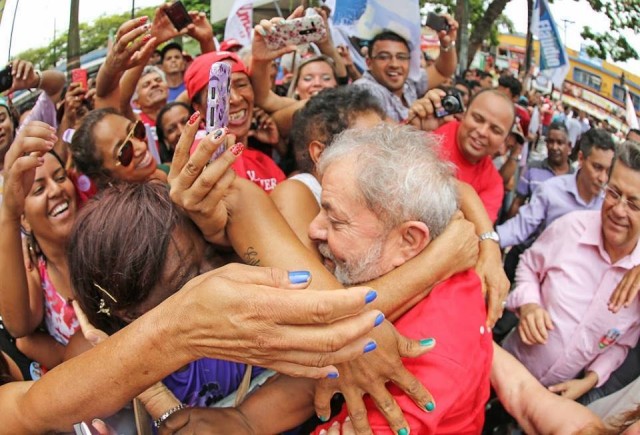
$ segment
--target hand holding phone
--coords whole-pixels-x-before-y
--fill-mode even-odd
[[[165,13],[176,29],[179,31],[186,27],[193,22],[188,12],[182,2],[183,1],[178,0],[165,9]]]
[[[231,68],[229,64],[225,62],[216,62],[210,68],[207,103],[206,123],[205,127],[207,134],[212,132],[220,128],[228,126],[229,118],[229,104],[230,90]],[[215,160],[218,157],[226,150],[221,146],[213,155],[211,160]]]
[[[425,24],[437,32],[443,31],[448,32],[450,28],[450,26],[445,16],[439,15],[432,12],[429,12],[427,16],[426,22]]]
[[[80,83],[81,88],[85,91],[89,90],[88,89],[88,73],[86,69],[82,68],[76,68],[71,71],[72,82],[75,83]]]
[[[7,67],[0,72],[0,93],[5,91],[11,88],[13,84],[12,68],[10,63]]]
[[[267,47],[271,50],[275,50],[291,44],[296,45],[313,42],[318,42],[326,37],[327,31],[323,19],[318,14],[287,20],[282,24],[275,25],[273,32],[265,36],[265,42]]]

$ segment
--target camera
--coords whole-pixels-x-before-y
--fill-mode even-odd
[[[465,112],[464,111],[464,107],[460,93],[456,89],[451,89],[447,91],[447,93],[441,100],[441,108],[436,109],[435,116],[438,118],[442,118],[446,116]]]
[[[4,70],[0,71],[0,92],[3,92],[11,88],[13,83],[12,69],[10,63]]]

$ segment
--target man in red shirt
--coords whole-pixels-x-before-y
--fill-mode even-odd
[[[495,89],[487,89],[477,94],[470,103],[468,108],[461,121],[455,121],[449,122],[437,128],[434,133],[442,136],[442,156],[455,164],[457,169],[456,175],[458,179],[469,184],[475,189],[483,203],[491,220],[495,222],[503,199],[504,191],[502,178],[492,162],[492,158],[504,143],[512,127],[515,117],[514,106],[510,99]]]
[[[382,125],[370,130],[346,130],[324,151],[317,167],[322,176],[322,210],[310,225],[309,236],[317,243],[325,264],[344,285],[356,285],[384,275],[417,255],[440,233],[457,208],[457,185],[448,166],[439,159],[437,137],[425,135],[403,126],[395,127]],[[489,392],[489,375],[492,355],[492,338],[490,330],[485,327],[486,314],[478,278],[474,271],[466,271],[444,281],[394,323],[400,333],[410,338],[433,337],[437,343],[434,349],[421,357],[403,360],[406,368],[426,385],[436,401],[422,410],[408,397],[393,385],[388,390],[400,407],[409,427],[396,433],[431,433],[472,434],[480,432],[484,421],[484,408]],[[369,423],[374,433],[394,433],[371,399],[367,397],[365,401]]]

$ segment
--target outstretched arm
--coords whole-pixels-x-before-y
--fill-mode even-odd
[[[585,407],[572,400],[551,393],[534,378],[521,363],[503,349],[494,343],[494,354],[491,373],[491,383],[505,409],[515,418],[526,433],[538,434],[572,434],[582,429],[589,427],[595,430],[604,428],[601,420]]]
[[[112,414],[149,386],[193,360],[204,357],[217,358],[260,365],[308,377],[325,377],[334,369],[331,363],[353,358],[361,352],[359,342],[373,327],[376,311],[363,311],[366,304],[365,295],[370,289],[356,288],[331,292],[310,290],[303,293],[291,291],[301,286],[290,284],[286,271],[237,265],[230,265],[194,278],[177,293],[92,349],[54,368],[37,382],[15,382],[0,386],[0,401],[3,413],[3,429],[10,433],[42,433],[52,431],[68,431],[74,423]],[[55,400],[50,399],[61,390],[66,392]],[[327,366],[322,368],[313,368],[318,364]]]

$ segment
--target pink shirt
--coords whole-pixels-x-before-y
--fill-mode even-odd
[[[508,297],[507,308],[513,311],[526,303],[537,303],[548,311],[554,326],[545,345],[527,345],[522,342],[517,331],[509,335],[503,346],[526,366],[543,385],[551,385],[574,378],[584,369],[594,371],[598,376],[598,386],[602,385],[613,371],[622,363],[630,347],[635,346],[640,335],[640,305],[637,298],[626,308],[615,314],[608,310],[608,299],[625,273],[635,265],[640,264],[640,247],[636,246],[632,253],[613,264],[603,246],[600,211],[576,211],[557,219],[521,257],[516,274],[516,288]]]

